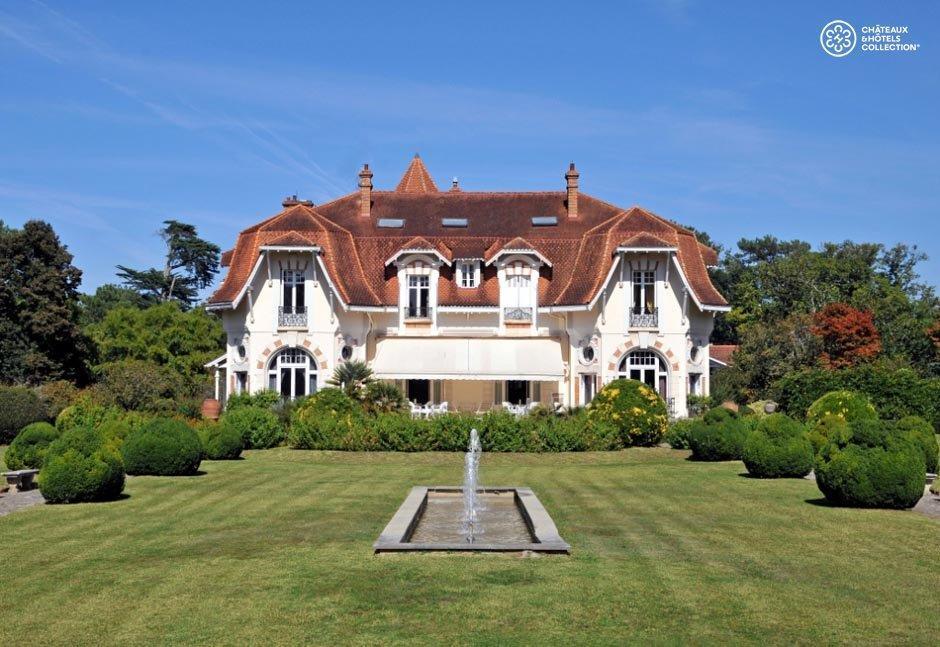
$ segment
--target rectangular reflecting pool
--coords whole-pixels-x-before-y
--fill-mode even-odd
[[[413,488],[373,546],[375,552],[430,551],[464,551],[499,552],[528,551],[550,553],[570,553],[570,546],[562,540],[553,521],[531,489],[520,487],[490,487],[477,489],[482,507],[480,519],[482,530],[472,543],[467,542],[461,531],[461,517],[463,510],[462,488],[454,486],[418,486]]]

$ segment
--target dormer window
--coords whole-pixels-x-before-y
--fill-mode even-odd
[[[426,275],[410,275],[408,278],[408,308],[406,314],[407,318],[412,319],[426,319],[430,318],[430,278]]]
[[[457,265],[457,283],[460,288],[477,288],[480,282],[480,276],[479,265],[477,261],[460,261]]]
[[[303,327],[307,325],[307,310],[305,302],[305,274],[303,270],[289,269],[283,269],[281,278],[282,288],[281,303],[278,314],[278,322],[280,327]]]

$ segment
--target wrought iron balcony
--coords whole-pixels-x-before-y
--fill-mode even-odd
[[[407,306],[405,309],[405,320],[427,320],[432,318],[432,308],[429,306]]]
[[[533,307],[508,307],[504,309],[504,320],[508,322],[528,322],[532,321]]]
[[[278,311],[278,327],[306,327],[308,322],[307,315],[307,310],[306,306],[295,306],[291,307],[279,306]]]
[[[635,328],[658,328],[658,308],[650,308],[642,307],[640,308],[631,308],[630,313],[630,327]]]

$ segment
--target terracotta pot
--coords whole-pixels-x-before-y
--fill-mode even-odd
[[[208,398],[203,401],[201,409],[202,416],[207,419],[216,420],[218,419],[220,415],[221,405],[219,401],[213,398]]]

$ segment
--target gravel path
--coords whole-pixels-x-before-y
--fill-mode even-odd
[[[932,518],[936,518],[940,519],[940,495],[935,495],[929,492],[929,488],[925,488],[925,494],[914,507],[913,510]]]
[[[17,510],[39,504],[45,501],[38,488],[21,492],[12,493],[7,491],[0,494],[0,517]]]

